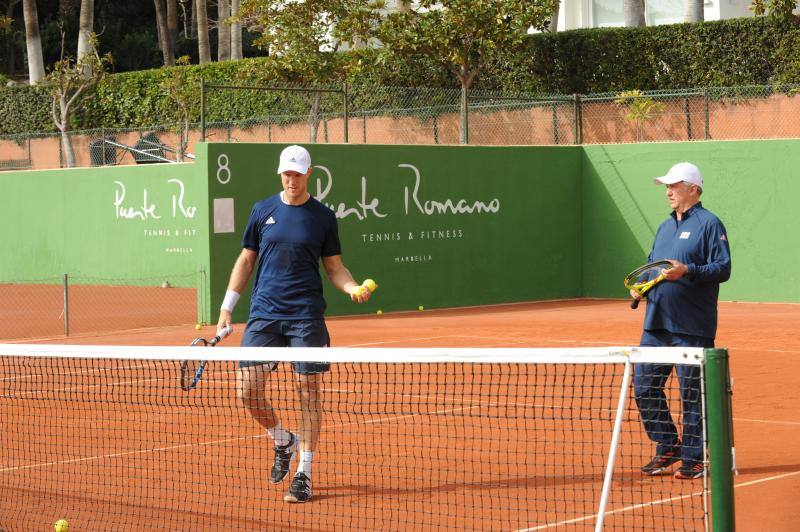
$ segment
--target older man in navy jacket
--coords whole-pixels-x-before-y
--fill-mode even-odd
[[[673,211],[657,230],[649,261],[668,260],[673,266],[664,270],[665,280],[647,293],[647,306],[640,346],[664,346],[713,347],[716,333],[719,284],[728,280],[731,273],[731,255],[726,230],[719,218],[704,208],[700,201],[703,183],[700,171],[694,164],[683,162],[673,166],[665,176],[655,178],[656,185],[666,185],[666,196]],[[676,365],[676,371],[680,385],[683,410],[682,438],[678,435],[663,389],[674,366],[661,364],[637,364],[634,375],[635,397],[648,437],[657,444],[654,458],[641,469],[646,475],[662,475],[677,461],[683,462],[674,476],[680,479],[693,479],[704,476],[702,410],[700,390],[700,369],[696,366]],[[639,294],[631,290],[632,298],[641,298]]]

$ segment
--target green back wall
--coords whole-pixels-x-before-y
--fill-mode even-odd
[[[0,173],[0,186],[4,192],[0,213],[0,234],[5,252],[0,254],[0,282],[33,280],[68,274],[76,276],[129,281],[133,284],[140,279],[162,277],[175,285],[195,287],[197,280],[191,274],[208,263],[206,176],[197,172],[193,164],[151,164],[153,165]],[[187,275],[168,280],[167,275]]]
[[[800,194],[800,140],[776,140],[769,141],[698,142],[602,146],[584,146],[583,151],[583,225],[584,287],[585,295],[599,297],[623,297],[626,293],[621,283],[625,273],[646,260],[656,228],[670,213],[663,186],[654,186],[652,177],[664,175],[675,162],[691,161],[700,167],[704,180],[703,205],[722,219],[727,229],[732,252],[733,267],[731,280],[722,285],[720,295],[722,300],[799,302],[800,294],[792,265],[800,260],[797,231],[800,226],[800,208],[796,205]]]
[[[356,279],[374,278],[381,287],[372,301],[360,307],[326,283],[325,291],[330,314],[337,314],[444,307],[580,296],[581,273],[580,178],[580,149],[575,147],[504,147],[354,146],[316,145],[310,149],[315,170],[309,181],[309,191],[338,214],[344,261]],[[215,201],[233,204],[233,223],[222,232],[215,232],[215,215],[210,216],[212,314],[222,299],[234,260],[241,250],[241,238],[253,202],[282,190],[276,168],[282,145],[254,144],[208,144],[209,210],[213,214]],[[249,288],[234,317],[238,320],[246,319],[249,302]]]

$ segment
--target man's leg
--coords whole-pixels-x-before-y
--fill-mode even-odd
[[[677,365],[676,370],[679,379],[683,413],[683,424],[682,428],[683,442],[681,453],[682,465],[676,474],[677,478],[685,479],[698,478],[703,475],[704,450],[703,445],[703,427],[700,382],[700,368],[696,366]]]
[[[267,432],[274,442],[275,457],[270,474],[270,483],[280,483],[288,473],[292,457],[297,447],[297,440],[294,434],[283,428],[280,421],[267,396],[267,384],[270,374],[278,364],[272,362],[256,361],[241,361],[237,373],[237,396],[248,412]],[[278,323],[273,320],[252,319],[248,324],[242,339],[242,346],[251,347],[286,347],[288,340],[280,334]]]
[[[670,466],[679,460],[680,444],[676,427],[669,410],[669,406],[664,391],[664,385],[672,370],[672,365],[656,364],[636,364],[634,368],[634,395],[644,428],[650,440],[656,442],[657,446],[654,458],[642,468],[642,472],[649,475],[660,475]]]
[[[289,491],[284,500],[288,502],[306,502],[311,499],[311,484],[312,462],[320,436],[322,424],[322,386],[323,374],[329,370],[330,363],[301,363],[295,362],[293,366],[295,381],[301,411],[300,430],[300,457],[298,468]],[[330,343],[329,335],[323,320],[303,320],[292,324],[292,330],[288,332],[290,346],[317,347],[328,347]]]

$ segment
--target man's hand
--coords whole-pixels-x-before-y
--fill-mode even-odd
[[[681,278],[688,273],[688,266],[680,261],[668,259],[668,260],[672,265],[672,267],[663,271],[664,279],[671,281],[675,281]]]
[[[357,284],[354,282],[345,286],[345,290],[350,296],[352,301],[359,303],[364,303],[370,299],[371,293],[366,287]]]
[[[220,310],[220,316],[218,321],[217,330],[217,334],[226,327],[230,327],[231,323],[232,315],[230,311]]]

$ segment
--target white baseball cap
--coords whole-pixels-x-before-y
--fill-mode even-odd
[[[309,152],[301,146],[297,145],[292,145],[287,147],[281,152],[279,166],[277,172],[279,174],[288,171],[294,171],[304,175],[311,165],[311,158]]]
[[[665,176],[658,177],[654,178],[654,184],[658,185],[663,184],[667,185],[677,183],[683,181],[696,185],[702,188],[703,184],[702,177],[699,168],[694,164],[687,162],[681,162],[672,166]]]

